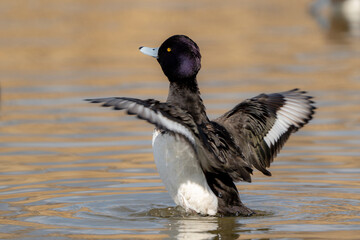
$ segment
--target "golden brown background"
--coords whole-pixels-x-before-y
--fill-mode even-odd
[[[215,239],[252,239],[284,238],[311,239],[356,239],[360,233],[360,67],[360,40],[345,28],[334,27],[322,28],[309,10],[314,1],[256,0],[195,1],[135,0],[60,0],[5,0],[0,2],[0,77],[1,97],[0,120],[0,238],[37,239],[160,239],[164,238]],[[271,168],[274,177],[269,178],[256,173],[252,184],[239,183],[241,198],[251,208],[265,212],[263,216],[244,218],[193,218],[149,216],[149,212],[174,205],[158,177],[151,153],[151,138],[152,126],[118,112],[114,112],[85,103],[81,99],[108,96],[127,96],[165,100],[167,92],[167,82],[155,60],[140,54],[138,46],[158,46],[172,34],[186,34],[199,44],[203,59],[199,82],[210,116],[217,116],[244,99],[265,92],[283,91],[298,87],[314,95],[318,108],[314,121],[291,138]],[[330,20],[328,8],[324,15]]]

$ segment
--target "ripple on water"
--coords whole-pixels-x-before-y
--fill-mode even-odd
[[[0,239],[13,239],[161,239],[356,239],[360,234],[360,107],[359,40],[349,38],[334,43],[326,33],[320,31],[307,13],[305,1],[227,1],[120,1],[69,1],[30,1],[26,4],[20,4],[16,1],[2,1],[5,11],[1,11],[0,52],[1,101],[0,116]],[[113,96],[166,99],[168,86],[156,63],[138,53],[139,44],[160,42],[165,29],[177,30],[188,23],[187,31],[191,32],[202,50],[203,59],[199,82],[210,118],[217,117],[240,101],[263,92],[283,91],[297,87],[308,91],[313,96],[318,108],[312,122],[293,136],[271,166],[271,179],[254,171],[253,184],[238,183],[241,199],[248,207],[257,211],[257,215],[250,217],[208,217],[186,214],[175,206],[160,180],[152,158],[151,137],[153,127],[124,114],[84,103],[83,99],[96,97]],[[149,28],[149,18],[153,23]]]

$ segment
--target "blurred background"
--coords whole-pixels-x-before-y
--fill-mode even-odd
[[[271,238],[302,239],[356,239],[360,232],[360,21],[360,0],[300,0],[296,1],[274,0],[175,1],[155,0],[66,0],[60,1],[38,0],[2,0],[0,7],[0,239],[124,239],[129,238],[158,239],[169,238],[210,239],[267,239]],[[263,92],[275,92],[299,88],[314,96],[318,109],[313,121],[290,139],[270,169],[273,175],[271,179],[255,172],[252,184],[239,183],[238,187],[244,203],[251,208],[264,212],[261,216],[246,218],[185,217],[172,214],[173,203],[160,180],[153,161],[151,146],[152,126],[116,111],[112,111],[84,102],[85,98],[125,96],[166,100],[168,83],[156,61],[138,52],[138,46],[158,47],[167,37],[176,34],[186,34],[199,44],[202,56],[202,69],[197,77],[210,118],[218,116],[243,100]]]

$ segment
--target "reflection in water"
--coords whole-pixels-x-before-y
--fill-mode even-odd
[[[169,229],[164,232],[172,236],[173,236],[177,239],[237,239],[240,235],[240,233],[247,230],[242,229],[244,225],[239,222],[239,218],[233,217],[209,217],[199,216],[195,214],[186,213],[185,210],[178,206],[174,208],[152,209],[149,211],[148,215],[153,216],[169,218]],[[257,216],[265,215],[263,213],[259,213]]]
[[[305,11],[308,1],[285,1],[279,0],[257,1],[246,0],[240,1],[173,1],[159,0],[149,3],[140,0],[74,1],[11,1],[1,1],[0,28],[0,68],[1,102],[0,137],[0,239],[170,239],[188,237],[219,239],[356,239],[360,234],[360,103],[359,41],[338,45],[323,39],[323,35]],[[259,92],[272,92],[281,89],[286,90],[296,87],[309,90],[309,94],[314,95],[319,109],[313,122],[291,139],[271,167],[272,179],[255,172],[252,184],[241,183],[238,187],[244,202],[249,208],[268,213],[267,215],[247,218],[214,218],[148,215],[151,210],[172,207],[173,203],[160,180],[152,157],[151,142],[152,127],[118,113],[90,106],[81,99],[108,96],[135,96],[139,98],[157,97],[165,100],[168,85],[156,63],[138,53],[138,46],[161,41],[165,37],[176,33],[191,35],[202,47],[204,58],[202,73],[198,76],[205,103],[212,118],[218,116],[238,102]]]
[[[235,218],[231,217],[224,218],[210,217],[197,218],[175,219],[170,221],[171,225],[169,229],[169,235],[173,236],[177,239],[237,239],[240,235],[241,229],[241,225]]]
[[[169,221],[171,224],[169,230],[169,235],[173,236],[177,239],[210,239],[216,236],[216,232],[219,226],[217,218],[209,219],[203,219],[195,218],[193,219],[189,218],[184,219],[174,220]],[[230,230],[231,234],[233,229]]]
[[[177,239],[238,239],[241,235],[252,231],[243,224],[241,219],[234,217],[225,217],[221,218],[215,217],[188,217],[186,218],[176,218],[170,219],[170,225],[169,230],[164,232],[172,236],[173,236]],[[266,234],[271,229],[268,227],[261,227],[263,228],[253,230]],[[259,219],[259,217],[252,217],[253,220]]]
[[[178,239],[237,239],[242,233],[251,231],[240,221],[245,221],[248,219],[254,220],[272,216],[272,214],[264,211],[256,211],[256,214],[251,217],[242,217],[242,219],[237,217],[218,217],[200,216],[195,213],[188,213],[182,207],[178,206],[177,207],[155,208],[146,213],[146,216],[165,218],[169,219],[169,229],[163,232]],[[262,227],[259,231],[266,233],[269,229],[266,227]],[[137,216],[142,216],[145,214],[140,214]]]
[[[321,27],[326,30],[330,39],[339,40],[347,36],[360,37],[360,0],[317,0],[312,3],[311,8],[311,13]]]

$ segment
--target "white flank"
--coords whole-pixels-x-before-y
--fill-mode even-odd
[[[276,119],[274,124],[270,130],[264,138],[264,142],[265,141],[269,148],[275,144],[284,133],[286,133],[291,126],[299,127],[301,123],[302,125],[308,117],[311,111],[309,104],[306,99],[300,98],[297,95],[293,96],[289,95],[284,98],[285,103],[276,113]]]
[[[168,192],[176,204],[182,206],[187,211],[193,210],[198,213],[212,215],[217,214],[218,202],[217,198],[208,185],[204,174],[200,166],[193,149],[189,143],[175,136],[168,134],[162,134],[157,130],[155,130],[153,136],[153,149],[155,162],[161,178]]]

